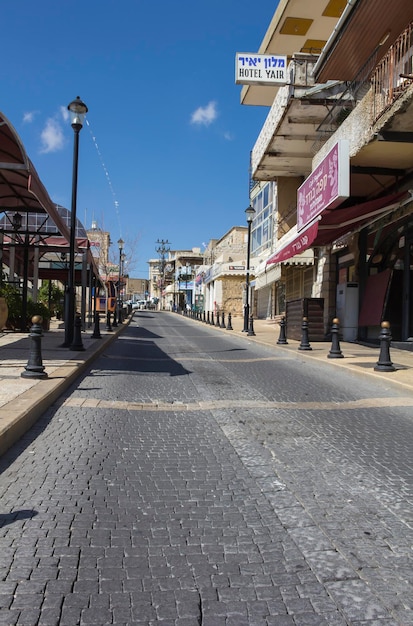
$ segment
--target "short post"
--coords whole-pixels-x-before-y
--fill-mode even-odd
[[[215,324],[214,317],[214,313],[215,312],[211,311],[211,322],[210,322],[213,327]]]
[[[205,323],[209,324],[211,323],[210,320],[210,311],[208,311],[207,314],[207,322]]]
[[[249,317],[249,324],[248,329],[247,336],[255,336],[253,320],[253,316],[252,313]]]
[[[379,359],[374,369],[376,371],[395,371],[396,369],[393,364],[390,358],[390,343],[392,338],[390,328],[390,323],[387,321],[383,321],[381,324],[381,331],[379,335],[380,343],[380,352]]]
[[[74,329],[73,340],[69,350],[78,351],[84,351],[85,349],[83,345],[81,334],[82,326],[82,322],[80,314],[76,314],[74,325]]]
[[[280,320],[279,324],[280,328],[280,332],[279,337],[277,343],[279,345],[284,345],[288,344],[288,342],[286,336],[286,321],[284,315]]]
[[[111,319],[111,315],[110,311],[107,311],[106,320],[106,329],[108,332],[112,332],[113,328],[112,330]]]
[[[332,321],[331,333],[332,335],[332,341],[331,348],[327,356],[329,358],[343,358],[343,354],[340,347],[339,338],[339,319],[335,317]]]
[[[217,310],[216,317],[216,321],[215,325],[216,327],[220,327],[220,314],[219,310]]]
[[[223,310],[222,312],[221,321],[220,328],[226,329],[225,328],[225,314]]]
[[[228,314],[227,328],[226,326],[227,331],[228,330],[233,330],[232,323],[232,316],[230,311]]]
[[[206,322],[206,314],[205,310],[203,310],[202,316],[202,320],[205,324]]]
[[[31,340],[31,344],[28,361],[25,367],[25,371],[21,372],[21,377],[25,378],[40,379],[44,379],[48,377],[48,374],[44,371],[45,367],[43,366],[41,350],[41,340],[43,336],[42,325],[43,318],[38,315],[32,316],[32,325],[30,331],[29,337]]]
[[[101,338],[100,327],[100,317],[99,312],[96,311],[94,315],[94,328],[93,333],[91,337],[94,338]]]
[[[308,319],[307,317],[303,317],[302,322],[302,329],[301,342],[298,348],[298,350],[312,350],[312,349],[309,342],[308,327]]]

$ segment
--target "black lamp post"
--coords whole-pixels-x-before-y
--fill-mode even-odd
[[[249,324],[249,299],[250,277],[250,259],[251,237],[251,233],[252,223],[255,213],[254,207],[249,206],[245,211],[247,220],[248,227],[247,246],[247,253],[246,276],[246,291],[245,295],[244,316],[244,323],[243,332],[248,332]]]
[[[121,287],[122,265],[122,253],[124,245],[124,241],[120,238],[117,243],[118,243],[119,253],[119,271],[118,294],[118,323],[122,323],[121,297]]]
[[[78,170],[79,134],[83,126],[85,116],[88,111],[86,104],[78,97],[67,106],[70,113],[71,119],[71,123],[74,133],[73,167],[72,184],[71,216],[70,227],[69,256],[69,266],[67,290],[66,294],[67,300],[67,316],[65,320],[65,337],[63,346],[72,348],[74,334],[75,318],[75,251],[76,229],[77,188]],[[79,342],[76,342],[76,349],[79,349]]]

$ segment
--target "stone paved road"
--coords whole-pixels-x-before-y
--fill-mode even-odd
[[[310,364],[304,357],[266,348],[173,315],[141,312],[127,330],[93,365],[91,371],[0,462],[0,624],[15,625],[160,624],[177,626],[309,625],[413,626],[412,552],[413,540],[412,413],[413,399],[321,364]]]

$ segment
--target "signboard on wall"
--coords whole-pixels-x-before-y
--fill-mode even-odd
[[[236,84],[261,85],[283,85],[287,83],[287,57],[280,55],[266,55],[251,53],[236,53],[235,72],[235,80]]]
[[[339,140],[317,167],[297,190],[297,230],[300,231],[325,210],[334,208],[350,195],[349,184],[349,144],[347,140]]]

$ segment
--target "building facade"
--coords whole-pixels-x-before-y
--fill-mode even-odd
[[[332,3],[315,0],[309,7],[291,0],[283,3],[276,11],[259,51],[263,54],[288,54],[288,82],[280,87],[244,86],[241,96],[242,103],[267,105],[271,108],[251,153],[252,178],[261,184],[272,181],[277,201],[273,216],[271,246],[263,247],[257,236],[252,242],[259,255],[255,285],[260,315],[285,314],[296,312],[316,303],[322,311],[324,335],[328,335],[332,319],[338,315],[346,340],[377,338],[381,321],[390,321],[394,339],[407,343],[413,336],[413,307],[412,282],[413,226],[411,197],[413,162],[413,117],[412,30],[413,6],[401,0],[386,14],[382,0],[362,0]],[[252,230],[258,227],[256,214]]]

